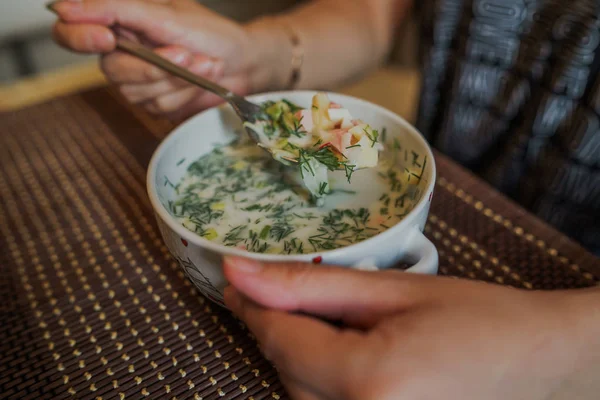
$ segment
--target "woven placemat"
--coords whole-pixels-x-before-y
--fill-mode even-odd
[[[59,99],[0,117],[0,398],[23,399],[138,399],[142,398],[191,399],[280,399],[287,398],[272,366],[262,358],[251,335],[230,314],[209,302],[191,286],[161,241],[145,191],[145,166],[168,126],[131,111],[105,88]],[[485,185],[438,153],[437,162],[440,175],[426,232],[440,250],[440,273],[532,289],[578,288],[596,284],[600,279],[599,260]]]

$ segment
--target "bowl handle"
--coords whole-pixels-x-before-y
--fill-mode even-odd
[[[407,237],[406,248],[409,249],[406,253],[402,255],[401,260],[413,265],[404,271],[408,272],[435,275],[438,271],[438,256],[437,249],[429,239],[415,226],[411,230]],[[367,258],[353,265],[352,268],[360,270],[373,271],[379,270],[375,258]]]
[[[416,263],[405,271],[407,272],[435,275],[438,271],[438,253],[436,248],[430,240],[415,226],[409,236],[407,248],[409,249],[403,258],[407,263]]]

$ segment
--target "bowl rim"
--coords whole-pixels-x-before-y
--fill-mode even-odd
[[[146,180],[147,192],[153,209],[158,216],[171,230],[189,243],[224,255],[250,258],[263,261],[304,261],[312,259],[317,256],[328,257],[334,257],[351,248],[357,251],[359,247],[368,247],[375,241],[411,227],[411,220],[428,206],[429,199],[427,193],[433,193],[437,176],[436,163],[432,149],[420,131],[399,115],[375,103],[349,95],[330,91],[304,90],[287,90],[259,93],[246,96],[247,100],[264,101],[266,97],[283,97],[291,95],[313,95],[319,92],[327,93],[327,95],[349,99],[360,104],[374,109],[378,113],[388,116],[412,134],[423,146],[430,161],[429,165],[432,172],[425,193],[414,208],[400,221],[386,230],[372,237],[357,243],[331,250],[301,254],[292,254],[288,255],[276,254],[255,253],[240,249],[223,245],[204,238],[187,229],[175,220],[159,199],[155,178],[160,160],[171,144],[186,131],[183,126],[191,124],[203,115],[221,109],[230,107],[227,103],[212,107],[193,115],[175,128],[165,136],[153,153],[147,169]]]

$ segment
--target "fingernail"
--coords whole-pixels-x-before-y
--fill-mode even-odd
[[[224,75],[224,69],[225,63],[221,60],[217,60],[214,65],[213,70],[213,79],[219,79],[223,77]]]
[[[46,8],[52,12],[56,12],[56,9],[55,11],[54,7],[60,0],[54,0],[56,1],[52,1],[46,4]]]
[[[184,65],[183,64],[187,65],[189,61],[191,54],[188,52],[179,52],[175,54],[175,55],[172,59],[173,63],[180,65]]]
[[[214,62],[212,61],[205,61],[198,65],[196,69],[196,73],[201,74],[207,74],[211,72],[214,67]]]
[[[172,62],[178,65],[187,66],[191,58],[191,53],[187,50],[183,48],[177,47],[167,47],[169,48],[159,49],[158,53]]]
[[[46,8],[51,11],[54,12],[60,11],[61,10],[56,8],[62,8],[67,7],[72,9],[74,5],[75,6],[79,6],[82,1],[83,0],[56,0],[50,2],[46,4]]]
[[[110,31],[102,31],[98,32],[95,32],[92,37],[93,42],[96,49],[97,49],[101,52],[106,52],[114,50],[116,42],[114,34]]]
[[[241,272],[251,274],[255,274],[261,271],[263,267],[261,263],[255,260],[245,258],[237,257],[229,257],[224,261],[229,267],[237,270]]]

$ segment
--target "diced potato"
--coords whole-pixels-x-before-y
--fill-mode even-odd
[[[345,134],[342,139],[343,154],[348,160],[350,164],[354,164],[358,168],[367,168],[374,167],[378,164],[379,146],[376,146],[372,139],[376,139],[372,131],[365,123],[354,127]],[[369,131],[369,135],[365,133]]]
[[[312,133],[314,129],[313,114],[310,110],[302,110],[297,113],[297,117],[301,122],[301,124],[304,129],[307,133]]]
[[[338,108],[336,109],[329,109],[328,113],[331,120],[335,125],[341,124],[340,128],[345,129],[351,128],[354,126],[352,122],[352,117],[348,109]]]
[[[329,114],[329,107],[330,103],[329,99],[326,94],[322,93],[318,93],[313,97],[312,108],[312,114],[313,118],[314,128],[320,130],[330,130],[334,128],[335,124],[331,120]]]

